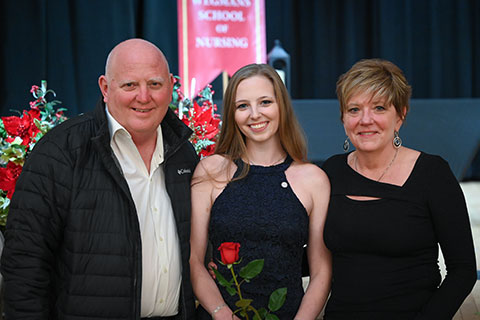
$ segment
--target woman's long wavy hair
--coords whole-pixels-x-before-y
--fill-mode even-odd
[[[279,125],[278,132],[281,144],[283,148],[295,161],[302,162],[307,162],[307,148],[305,135],[295,115],[288,92],[283,82],[277,72],[270,66],[266,64],[250,64],[239,69],[231,78],[225,91],[223,100],[222,127],[215,150],[215,154],[223,155],[233,161],[242,158],[248,160],[246,149],[245,137],[235,121],[235,115],[236,107],[235,103],[237,88],[241,81],[254,76],[262,76],[268,79],[272,83],[277,104],[279,108]],[[248,173],[249,168],[247,160],[247,164],[238,178],[239,180]]]

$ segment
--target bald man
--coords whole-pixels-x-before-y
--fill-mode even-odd
[[[6,243],[1,262],[1,269],[5,279],[5,315],[9,319],[194,319],[195,305],[189,277],[190,187],[191,176],[198,161],[195,151],[188,141],[191,132],[168,107],[173,89],[173,79],[165,56],[154,44],[140,39],[130,39],[117,45],[108,55],[105,72],[98,81],[103,97],[92,112],[71,119],[53,129],[40,140],[26,162],[11,203],[6,235]]]

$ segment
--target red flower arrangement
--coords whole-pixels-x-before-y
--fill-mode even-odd
[[[216,113],[217,107],[213,100],[213,96],[214,92],[210,84],[201,91],[193,102],[184,96],[180,89],[181,85],[179,81],[179,77],[175,75],[175,83],[170,106],[183,122],[192,129],[193,133],[190,139],[198,155],[203,158],[214,153],[216,140],[220,130],[221,122],[220,115]]]
[[[5,226],[9,208],[10,200],[15,190],[16,182],[22,170],[24,162],[28,154],[41,137],[52,128],[67,119],[62,113],[67,109],[61,108],[55,110],[53,107],[61,102],[57,100],[47,101],[46,96],[49,92],[55,97],[55,92],[51,90],[47,90],[47,81],[42,81],[40,86],[33,85],[30,91],[36,100],[30,102],[30,110],[25,110],[18,116],[9,116],[0,118],[0,220],[0,226]]]

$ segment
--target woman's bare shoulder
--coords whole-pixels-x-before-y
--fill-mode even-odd
[[[200,161],[195,170],[193,178],[193,183],[206,182],[208,181],[217,183],[222,182],[229,181],[230,176],[232,175],[231,172],[235,170],[235,166],[233,162],[227,157],[223,155],[215,154],[205,158]]]
[[[226,157],[227,156],[216,154],[203,158],[200,162],[199,165],[201,165],[206,172],[210,173],[214,173],[219,171],[222,167],[226,167],[233,162]]]
[[[300,162],[294,161],[292,164],[292,173],[308,182],[309,181],[323,184],[324,183],[328,183],[328,178],[325,172],[318,166],[312,163],[304,162]]]

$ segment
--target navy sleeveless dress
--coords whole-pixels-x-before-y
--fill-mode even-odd
[[[251,165],[248,175],[243,179],[235,181],[229,183],[217,198],[212,206],[209,229],[209,235],[213,248],[213,257],[218,266],[218,271],[228,279],[232,278],[230,271],[224,266],[217,262],[221,261],[220,252],[216,249],[224,242],[237,242],[241,245],[239,253],[242,262],[234,267],[237,274],[240,269],[249,262],[255,259],[264,259],[264,267],[262,272],[249,283],[243,283],[241,287],[243,298],[253,299],[252,305],[258,310],[263,307],[268,310],[269,295],[275,290],[282,287],[287,287],[287,297],[283,306],[274,313],[281,319],[289,320],[293,319],[299,307],[304,293],[302,285],[302,264],[303,246],[307,243],[309,221],[307,212],[291,188],[285,176],[285,171],[293,161],[288,156],[285,161],[278,165],[266,167]],[[230,296],[224,288],[219,285],[219,289],[230,308],[234,311],[238,296]],[[241,172],[243,161],[236,162],[238,168],[234,177]]]

